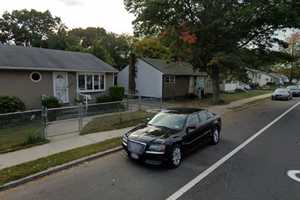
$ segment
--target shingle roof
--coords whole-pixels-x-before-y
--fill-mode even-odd
[[[169,75],[201,75],[205,76],[208,75],[204,72],[199,72],[198,70],[194,70],[194,68],[190,63],[184,62],[170,62],[163,60],[159,59],[145,58],[141,58],[143,61],[151,65],[158,70],[164,74]]]
[[[70,71],[93,72],[118,72],[117,70],[108,64],[99,59],[95,56],[91,54],[87,53],[74,52],[58,50],[47,49],[39,48],[31,48],[20,46],[10,46],[0,45],[0,69],[23,69],[55,71]]]

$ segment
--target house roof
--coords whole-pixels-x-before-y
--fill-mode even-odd
[[[41,48],[31,48],[20,46],[12,46],[0,45],[0,69],[32,70],[57,71],[69,71],[92,72],[118,72],[115,68],[104,62],[93,55],[88,53],[74,52],[58,50],[47,49]]]
[[[146,58],[142,58],[140,59],[149,64],[161,72],[166,75],[201,75],[206,76],[207,74],[208,73],[197,71],[199,70],[194,70],[194,68],[190,63],[184,62],[169,62],[164,60],[158,59]]]

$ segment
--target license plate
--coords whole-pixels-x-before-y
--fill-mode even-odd
[[[134,159],[139,159],[139,155],[135,154],[136,153],[131,153],[131,157]]]

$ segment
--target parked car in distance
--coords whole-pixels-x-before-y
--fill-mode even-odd
[[[136,127],[122,136],[122,145],[130,158],[152,164],[166,164],[173,169],[181,165],[183,154],[187,151],[200,144],[199,142],[206,138],[214,145],[218,144],[220,140],[221,124],[222,124],[220,116],[202,109],[186,108],[175,108],[162,111],[156,115],[147,123]]]
[[[284,88],[278,88],[280,89],[276,89],[273,93],[272,96],[272,100],[290,100],[292,99],[292,95],[290,91],[288,90],[290,89]]]
[[[288,86],[287,89],[291,92],[293,97],[300,97],[300,90],[299,86],[295,85],[293,86]]]

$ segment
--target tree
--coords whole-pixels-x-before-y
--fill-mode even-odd
[[[148,0],[124,0],[125,5],[127,10],[137,16],[134,22],[135,34],[140,35],[161,35],[166,37],[171,49],[177,49],[175,57],[189,61],[198,68],[205,70],[210,74],[213,84],[213,102],[217,104],[220,100],[220,90],[219,85],[222,71],[226,71],[232,66],[239,66],[243,60],[241,58],[241,54],[244,49],[250,49],[254,47],[263,51],[270,48],[274,42],[279,42],[274,36],[275,31],[286,28],[299,27],[299,22],[300,4],[294,0],[289,1],[281,0],[267,0],[263,1],[247,0],[242,1],[238,0],[225,1],[223,0],[177,0],[173,1],[169,0],[160,1]]]
[[[57,17],[53,17],[49,11],[41,12],[37,11],[33,9],[29,11],[25,9],[23,10],[15,10],[10,13],[9,12],[5,12],[0,19],[0,38],[1,42],[6,43],[12,39],[16,44],[23,44],[27,46],[31,46],[40,47],[44,39],[45,40],[52,34],[57,31],[61,24],[61,19]]]
[[[170,59],[171,55],[171,52],[169,48],[163,45],[161,41],[157,38],[151,37],[146,37],[133,43],[133,50],[136,55],[136,56],[141,57],[157,58],[164,59]]]
[[[298,70],[294,68],[296,68],[298,64],[299,66],[300,54],[300,32],[294,32],[288,39],[288,47],[285,51],[290,57],[289,61],[290,65],[290,72],[289,76],[290,78],[290,82],[292,82],[294,78],[294,72],[295,70],[299,71]]]
[[[105,29],[101,28],[89,27],[85,29],[79,28],[73,29],[68,32],[69,36],[75,38],[80,41],[81,48],[77,49],[80,51],[87,51],[92,53],[99,58],[120,69],[127,65],[129,56],[131,41],[132,39],[127,35],[119,35],[112,33],[108,33]]]

